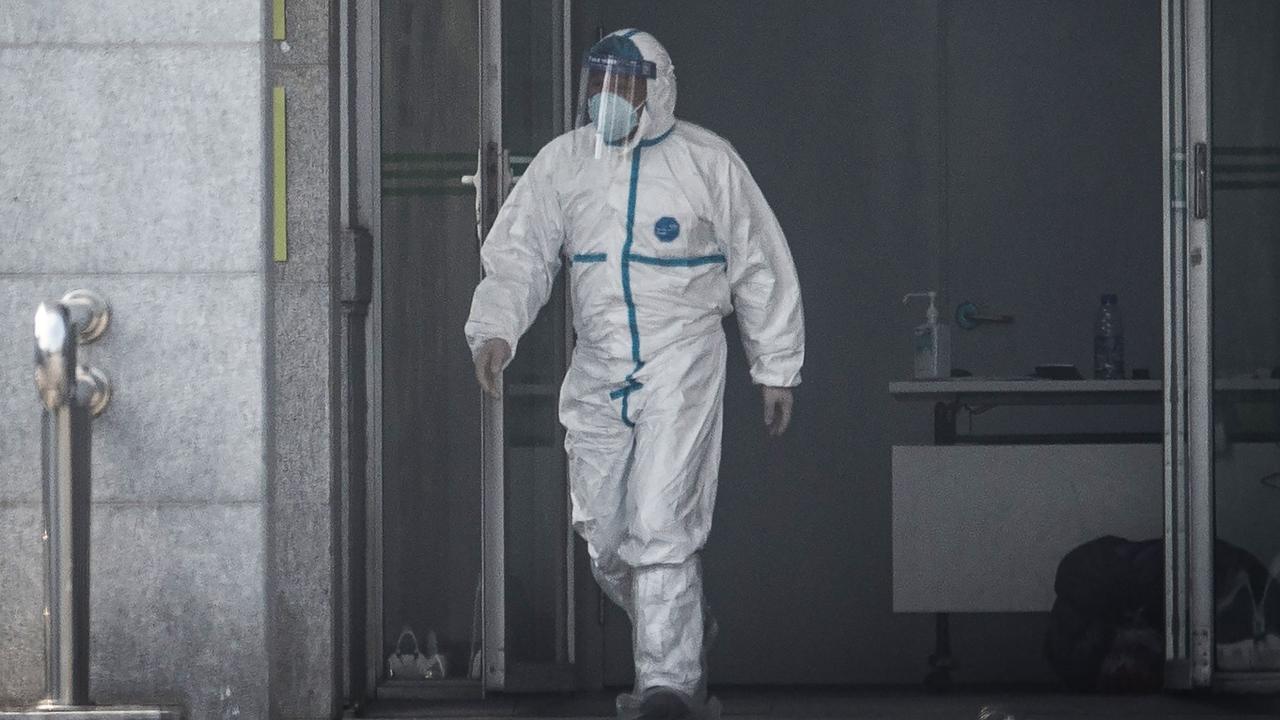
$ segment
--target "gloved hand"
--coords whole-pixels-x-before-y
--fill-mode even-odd
[[[763,386],[762,390],[764,406],[764,422],[771,436],[778,437],[785,433],[790,424],[794,400],[792,388]]]
[[[511,359],[512,353],[510,346],[504,339],[494,338],[485,341],[473,358],[476,377],[484,392],[495,398],[501,397],[500,385],[499,381],[507,362]]]

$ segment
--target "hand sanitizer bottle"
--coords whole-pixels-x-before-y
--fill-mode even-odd
[[[939,323],[939,316],[936,306],[936,291],[929,291],[909,294],[904,297],[904,304],[914,297],[928,297],[930,302],[926,315],[926,322],[914,328],[913,335],[914,365],[914,378],[919,379],[944,379],[950,376],[951,368],[949,326]]]

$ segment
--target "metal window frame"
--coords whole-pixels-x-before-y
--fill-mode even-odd
[[[1209,144],[1209,0],[1167,0],[1162,8],[1163,134],[1164,277],[1165,297],[1165,440],[1164,444],[1166,603],[1166,687],[1176,690],[1209,687],[1213,680],[1213,542],[1212,267],[1209,251],[1211,213],[1206,205],[1203,216],[1193,211],[1189,188],[1194,188],[1196,167],[1189,149]]]
[[[1183,480],[1186,476],[1185,369],[1184,237],[1186,220],[1184,127],[1184,75],[1183,0],[1165,0],[1162,9],[1162,144],[1164,163],[1162,191],[1163,225],[1164,323],[1164,428],[1165,606],[1166,688],[1190,687],[1186,628],[1188,624],[1186,596],[1187,580],[1184,569],[1186,543]]]
[[[1212,684],[1214,653],[1213,557],[1214,529],[1213,405],[1211,193],[1206,194],[1203,218],[1185,207],[1186,237],[1184,251],[1186,334],[1185,417],[1186,429],[1186,558],[1190,686],[1207,687]],[[1185,140],[1186,160],[1183,165],[1188,207],[1192,205],[1197,172],[1192,150],[1199,146],[1211,147],[1210,102],[1210,0],[1186,0],[1183,17],[1185,32]]]

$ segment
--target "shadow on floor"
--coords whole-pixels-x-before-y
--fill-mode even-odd
[[[1057,691],[965,688],[944,694],[932,694],[915,688],[799,689],[717,688],[713,693],[722,700],[726,718],[839,718],[889,720],[921,718],[927,720],[1004,720],[1011,715],[1014,720],[1106,720],[1123,718],[1135,720],[1235,718],[1253,720],[1280,718],[1280,696],[1177,695],[1173,694],[1115,696],[1068,694]],[[615,693],[580,693],[569,695],[501,696],[481,701],[382,701],[369,706],[363,717],[408,720],[415,718],[613,718]]]

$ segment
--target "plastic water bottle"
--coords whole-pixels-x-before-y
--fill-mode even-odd
[[[1094,347],[1094,376],[1098,379],[1124,379],[1125,375],[1123,325],[1116,294],[1104,294],[1102,298],[1102,303],[1096,317]]]

